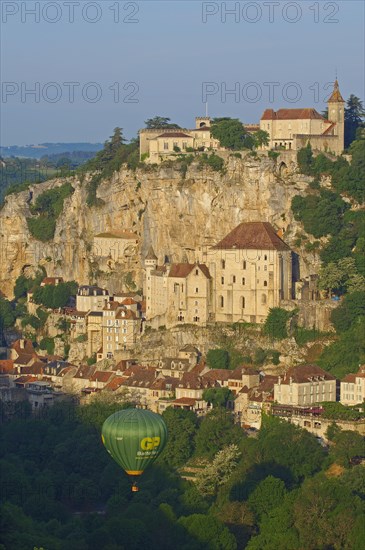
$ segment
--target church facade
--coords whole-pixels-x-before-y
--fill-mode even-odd
[[[261,118],[260,123],[260,129],[266,131],[269,135],[269,144],[262,149],[273,149],[282,148],[292,150],[298,150],[310,143],[313,149],[339,155],[344,151],[344,107],[345,103],[339,89],[339,85],[336,78],[333,91],[328,101],[328,118],[326,119],[313,108],[295,109],[279,109],[277,112],[272,109],[267,109]]]
[[[145,259],[145,273],[146,319],[154,328],[163,325],[169,327],[187,323],[204,326],[209,322],[247,322],[260,323],[265,321],[270,308],[280,306],[281,302],[292,297],[292,254],[290,248],[276,233],[271,224],[264,222],[247,222],[239,225],[223,239],[207,251],[203,262],[193,264],[185,263],[158,266],[157,258],[151,248]]]

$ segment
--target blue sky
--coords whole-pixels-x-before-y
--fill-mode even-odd
[[[30,2],[1,1],[1,28],[1,145],[65,141],[104,141],[116,126],[122,126],[128,139],[133,137],[146,119],[155,115],[168,116],[180,125],[190,127],[194,124],[194,117],[205,113],[202,92],[209,82],[208,108],[210,116],[232,116],[248,123],[257,122],[265,108],[314,106],[319,112],[325,107],[326,85],[333,81],[337,70],[342,93],[346,99],[352,93],[364,99],[364,5],[363,1],[235,2],[225,2],[226,9],[240,8],[235,15],[227,15],[224,23],[224,2],[164,1],[120,2],[116,0],[92,1],[77,0],[70,6],[65,0]],[[70,103],[70,82],[74,82],[74,101]],[[273,100],[269,96],[269,83],[275,83]],[[224,94],[224,87],[228,90],[236,89],[236,94]],[[39,20],[26,11],[34,9]],[[25,93],[32,88],[36,90],[35,95]],[[70,23],[72,7],[74,11],[74,21]],[[90,102],[99,94],[101,99]],[[296,103],[295,94],[301,95]]]

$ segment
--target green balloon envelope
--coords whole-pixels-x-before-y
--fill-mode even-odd
[[[141,475],[146,468],[155,460],[162,451],[166,443],[167,437],[167,428],[165,423],[161,416],[148,410],[130,408],[116,412],[106,419],[102,428],[102,440],[107,450],[115,461],[125,470],[128,475],[137,476]]]

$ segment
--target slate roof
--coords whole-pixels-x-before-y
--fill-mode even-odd
[[[278,250],[282,251],[286,250],[290,250],[289,246],[278,236],[270,223],[266,222],[243,222],[234,229],[217,244],[212,248],[217,249],[246,249],[269,250]]]

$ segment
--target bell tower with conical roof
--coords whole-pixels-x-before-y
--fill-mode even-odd
[[[328,101],[328,120],[333,123],[335,123],[334,131],[334,135],[338,136],[336,153],[341,154],[344,149],[344,108],[345,102],[340,92],[337,77],[334,84],[334,89]]]

